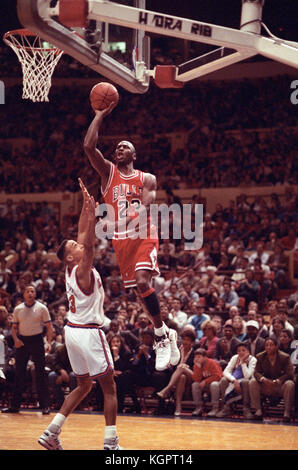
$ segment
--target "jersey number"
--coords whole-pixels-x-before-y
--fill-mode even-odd
[[[118,207],[118,220],[127,216],[127,212],[129,207],[129,205],[132,209],[137,210],[139,209],[141,205],[141,201],[138,199],[132,199],[130,202],[125,199],[122,199],[117,202]]]
[[[75,299],[74,295],[71,295],[69,298],[69,308],[72,313],[75,313],[76,312]]]

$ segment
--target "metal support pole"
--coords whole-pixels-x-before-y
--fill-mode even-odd
[[[265,0],[242,0],[242,6],[240,28],[241,31],[248,32],[256,34],[260,34],[261,30],[262,12]]]

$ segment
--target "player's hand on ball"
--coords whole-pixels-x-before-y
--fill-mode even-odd
[[[102,110],[94,110],[96,115],[99,116],[104,117],[111,113],[114,108],[116,107],[117,103],[115,102],[111,102],[108,107]]]

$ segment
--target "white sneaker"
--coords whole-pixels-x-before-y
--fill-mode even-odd
[[[116,437],[114,438],[105,439],[104,442],[104,450],[124,450],[122,449],[124,448],[120,447],[118,437]]]
[[[172,329],[169,329],[168,333],[170,342],[171,350],[171,354],[170,363],[172,366],[176,366],[179,363],[180,359],[180,353],[179,349],[177,345],[177,340],[178,336],[176,330]]]
[[[47,428],[39,438],[37,442],[48,450],[63,450],[59,437],[59,434],[50,432]]]
[[[160,336],[155,335],[155,343],[154,347],[156,354],[156,361],[155,366],[157,371],[162,371],[166,369],[170,366],[171,354],[171,345],[168,332],[167,331],[166,335]]]

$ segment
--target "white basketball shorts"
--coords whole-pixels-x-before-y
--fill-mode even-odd
[[[99,378],[105,375],[114,368],[111,352],[104,333],[99,327],[98,325],[93,324],[81,325],[68,322],[64,329],[65,331],[65,342],[69,358],[74,374],[78,377],[83,377]]]

